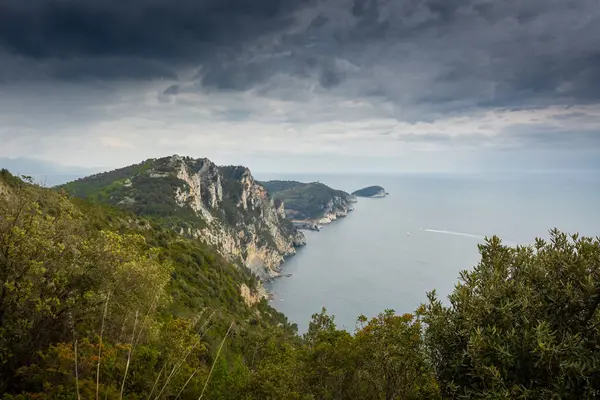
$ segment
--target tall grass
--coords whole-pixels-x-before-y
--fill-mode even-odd
[[[187,359],[187,358],[196,347],[201,341],[204,336],[210,328],[210,325],[208,328],[204,329],[211,319],[215,313],[219,309],[217,308],[211,313],[207,319],[202,325],[198,331],[199,336],[192,346],[188,350],[182,360],[177,364],[175,364],[171,372],[167,378],[163,386],[158,394],[155,399],[158,400],[160,396],[164,391],[167,387],[171,379],[174,375],[184,363]],[[200,336],[200,332],[203,328],[204,330]]]
[[[134,344],[135,332],[136,327],[138,318],[138,311],[136,311],[135,320],[133,327],[131,340],[129,348],[127,361],[123,379],[120,392],[120,399],[124,398],[123,397],[123,393],[129,367]]]
[[[103,337],[105,322],[106,317],[111,293],[108,292],[104,308],[99,339],[98,358],[96,378],[96,400],[99,400],[99,394],[100,376],[101,356],[103,341]]]
[[[232,321],[220,345],[215,358],[212,365],[200,396],[197,400],[201,400],[203,397],[209,382],[212,375],[212,373],[217,362],[224,344],[233,326],[233,322]]]

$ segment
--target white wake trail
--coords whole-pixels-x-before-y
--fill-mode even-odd
[[[473,238],[482,240],[486,238],[483,236],[467,233],[451,231],[444,230],[424,229],[422,230],[426,232],[427,232],[444,234],[458,236]]]

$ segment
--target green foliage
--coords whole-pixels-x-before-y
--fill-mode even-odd
[[[434,399],[439,397],[439,390],[426,354],[426,350],[423,340],[423,328],[421,320],[410,314],[399,316],[395,315],[392,309],[387,311],[372,319],[365,325],[366,321],[365,317],[360,318],[361,329],[357,332],[355,337],[358,360],[358,382],[355,394],[360,393],[360,399]]]
[[[308,184],[296,181],[290,181],[274,180],[272,181],[264,181],[259,183],[272,194],[289,190],[305,187]]]
[[[260,183],[270,194],[274,200],[284,202],[286,212],[294,219],[317,219],[323,216],[327,206],[336,196],[350,203],[350,195],[343,191],[333,189],[326,185],[319,182],[307,183],[303,183],[292,181],[268,181]]]
[[[1,169],[0,172],[0,186],[5,185],[9,187],[18,187],[23,185],[24,183],[22,180],[17,177],[13,175],[6,169]]]
[[[171,267],[168,262],[158,262],[158,249],[149,249],[142,235],[116,233],[111,231],[88,229],[86,219],[75,206],[59,194],[32,186],[27,187],[0,198],[0,276],[3,284],[0,290],[0,380],[0,388],[18,384],[12,377],[20,366],[29,364],[35,352],[63,339],[66,333],[88,337],[99,330],[98,316],[106,306],[111,317],[103,329],[111,338],[131,324],[131,312],[151,313],[167,301],[166,285],[169,281]],[[146,321],[146,329],[151,329],[151,323]]]
[[[121,188],[126,181],[134,176],[147,172],[153,168],[155,163],[155,159],[150,159],[141,163],[110,171],[93,175],[59,186],[59,187],[76,196],[84,198],[109,199],[112,193]]]
[[[177,315],[183,315],[207,308],[214,309],[223,306],[239,317],[246,317],[248,311],[241,297],[239,285],[244,283],[253,288],[256,284],[248,270],[241,269],[228,262],[220,255],[201,242],[171,237],[164,247],[165,253],[175,265],[175,269],[171,283],[171,293],[174,299],[171,311]]]
[[[241,283],[255,289],[257,281],[248,271],[230,264],[211,248],[199,242],[181,237],[169,228],[102,205],[65,197],[63,193],[20,183],[0,196],[0,275],[2,282],[0,297],[0,391],[8,393],[25,393],[27,398],[74,398],[78,387],[82,398],[94,398],[96,390],[96,367],[100,356],[100,377],[98,390],[103,398],[118,398],[125,377],[125,398],[147,398],[157,381],[155,396],[164,388],[159,398],[174,396],[185,386],[181,396],[199,396],[206,380],[215,350],[231,320],[238,322],[221,357],[220,365],[207,388],[207,394],[219,387],[244,387],[248,373],[246,356],[261,333],[275,327],[287,338],[295,332],[282,315],[263,302],[253,309],[246,305],[240,294]],[[78,381],[74,378],[76,345],[78,349]],[[236,398],[237,388],[230,398]]]
[[[598,239],[571,237],[554,230],[549,242],[538,239],[533,247],[506,248],[496,236],[480,246],[481,260],[474,270],[461,272],[461,281],[449,298],[451,306],[445,306],[433,293],[429,294],[429,304],[423,309],[424,321],[428,324],[427,343],[439,382],[446,396],[472,398],[592,398],[600,389],[600,350],[598,346],[600,335],[600,243]]]
[[[353,335],[344,330],[338,330],[332,317],[324,310],[314,315],[302,342],[294,347],[272,341],[265,344],[259,369],[256,373],[261,381],[253,383],[254,398],[274,399],[278,398],[299,399],[385,399],[435,399],[440,397],[431,366],[428,362],[422,337],[423,329],[421,322],[412,315],[397,316],[389,310],[368,322],[365,317],[359,318],[357,332]]]
[[[187,183],[177,178],[172,170],[168,168],[166,159],[151,159],[142,163],[119,169],[79,179],[58,187],[72,195],[96,202],[110,204],[132,212],[139,216],[143,216],[158,221],[162,224],[169,227],[200,229],[206,226],[206,222],[189,207],[181,207],[176,201],[175,193],[179,188],[189,190]]]

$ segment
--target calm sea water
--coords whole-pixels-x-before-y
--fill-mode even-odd
[[[373,184],[384,186],[391,196],[381,199],[360,199],[351,215],[326,226],[321,232],[306,232],[308,244],[284,265],[285,272],[294,275],[276,280],[268,286],[274,296],[271,304],[298,325],[301,333],[306,331],[311,315],[324,307],[335,316],[338,326],[352,331],[358,315],[373,316],[388,308],[401,313],[414,311],[426,298],[426,292],[435,289],[443,298],[453,290],[460,270],[472,268],[479,259],[477,246],[484,236],[496,234],[509,244],[531,243],[535,237],[547,237],[549,229],[556,227],[564,231],[592,236],[600,236],[600,176],[591,174],[571,175],[550,175],[528,174],[519,176],[443,175],[361,176],[260,176],[261,179],[293,179],[305,181],[320,181],[336,188],[351,191]]]

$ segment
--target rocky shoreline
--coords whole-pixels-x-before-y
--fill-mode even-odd
[[[296,220],[292,218],[292,222],[297,229],[303,230],[320,231],[324,224],[325,225],[331,223],[337,219],[346,217],[350,212],[354,211],[354,207],[350,204],[358,202],[356,196],[349,195],[345,198],[335,197],[328,203],[322,216],[312,219]]]

